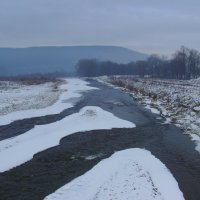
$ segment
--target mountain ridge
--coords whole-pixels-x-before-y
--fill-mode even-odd
[[[97,59],[101,61],[107,61],[107,60],[119,63],[127,63],[132,61],[143,60],[148,57],[146,54],[133,50],[124,47],[104,45],[90,45],[82,46],[79,45],[75,46],[50,46],[28,47],[15,48],[3,47],[0,48],[0,76],[7,76],[27,74],[36,73],[49,73],[57,71],[58,72],[62,71],[65,72],[74,72],[76,63],[81,59]]]

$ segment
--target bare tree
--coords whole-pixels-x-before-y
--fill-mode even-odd
[[[197,50],[191,49],[189,52],[188,60],[189,74],[189,78],[196,78],[198,74],[200,66],[200,54]]]

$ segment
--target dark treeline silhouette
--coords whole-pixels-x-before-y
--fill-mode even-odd
[[[200,53],[193,49],[189,49],[183,46],[179,50],[175,52],[175,53],[170,60],[164,57],[160,57],[156,55],[152,55],[146,60],[141,61],[131,62],[127,64],[120,64],[108,61],[101,62],[96,59],[83,59],[78,62],[76,66],[77,74],[80,76],[85,76],[89,77],[107,75],[137,75],[141,77],[147,76],[154,77],[165,78],[184,79],[197,78],[200,74]]]

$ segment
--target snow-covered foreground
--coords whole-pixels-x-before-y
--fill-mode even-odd
[[[184,130],[186,134],[189,133],[196,144],[196,150],[200,152],[200,78],[198,79],[187,81],[173,80],[169,80],[146,78],[137,78],[129,76],[116,76],[114,77],[105,77],[101,78],[101,82],[107,82],[114,85],[124,88],[129,92],[140,102],[145,105],[146,108],[151,110],[152,112],[160,115],[166,118],[166,123],[173,123]]]
[[[99,163],[88,172],[72,181],[59,189],[52,194],[46,197],[45,200],[112,200],[179,200],[183,200],[184,198],[182,193],[179,188],[178,184],[170,172],[163,163],[156,158],[148,151],[141,149],[129,149],[121,151],[115,153],[109,158],[104,160]]]
[[[56,92],[53,88],[54,84],[53,83],[49,83],[37,85],[31,85],[27,86],[21,85],[16,85],[16,83],[11,83],[15,85],[1,87],[0,90],[0,125],[5,125],[17,120],[28,118],[43,116],[53,114],[57,114],[64,110],[73,106],[72,100],[70,103],[70,99],[80,97],[82,92],[97,88],[90,87],[86,81],[76,78],[65,79],[65,83],[59,86]],[[3,115],[1,115],[2,113],[7,113]]]
[[[79,113],[73,114],[59,121],[50,124],[44,125],[39,125],[35,127],[29,131],[21,135],[6,140],[0,141],[0,172],[4,172],[29,160],[32,159],[33,155],[44,150],[59,144],[60,139],[75,132],[93,130],[101,129],[124,128],[131,128],[135,127],[135,124],[118,118],[112,114],[97,107],[88,106],[81,109]]]

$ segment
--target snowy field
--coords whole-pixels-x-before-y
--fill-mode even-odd
[[[109,158],[105,159],[99,163],[89,171],[83,175],[70,182],[59,189],[52,194],[46,197],[44,200],[83,200],[174,200],[183,200],[184,198],[182,193],[179,188],[178,184],[170,172],[163,163],[153,156],[150,152],[143,149],[139,149],[129,149],[117,152]]]
[[[44,150],[54,146],[59,145],[59,141],[64,137],[71,134],[81,131],[85,131],[102,129],[123,128],[134,128],[135,124],[118,118],[109,112],[105,111],[98,107],[94,107],[85,107],[78,113],[73,114],[59,121],[50,124],[44,125],[39,125],[27,132],[18,136],[1,141],[0,142],[0,172],[3,172],[20,165],[27,161],[32,159],[33,155]]]
[[[58,83],[56,82],[50,82],[39,84],[35,84],[29,85],[19,81],[18,82],[12,81],[0,81],[0,115],[5,115],[12,112],[22,110],[34,109],[38,109],[46,107],[51,105],[57,101],[59,97],[61,91],[58,90]]]
[[[143,104],[146,108],[151,110],[153,113],[158,114],[166,118],[166,123],[173,123],[184,130],[185,133],[189,133],[197,145],[196,150],[200,152],[200,78],[198,79],[188,81],[172,80],[167,80],[147,78],[137,78],[129,76],[117,76],[113,77],[104,77],[100,78],[100,81],[115,85],[122,88],[131,93],[133,97]]]
[[[68,108],[73,107],[73,98],[77,98],[81,97],[81,92],[88,91],[96,88],[89,87],[87,82],[80,79],[72,78],[70,79],[63,80],[63,84],[57,85],[57,83],[51,83],[53,82],[37,85],[23,85],[19,83],[13,82],[0,82],[0,125],[5,125],[17,120],[28,118],[43,116],[51,114],[57,114]]]

